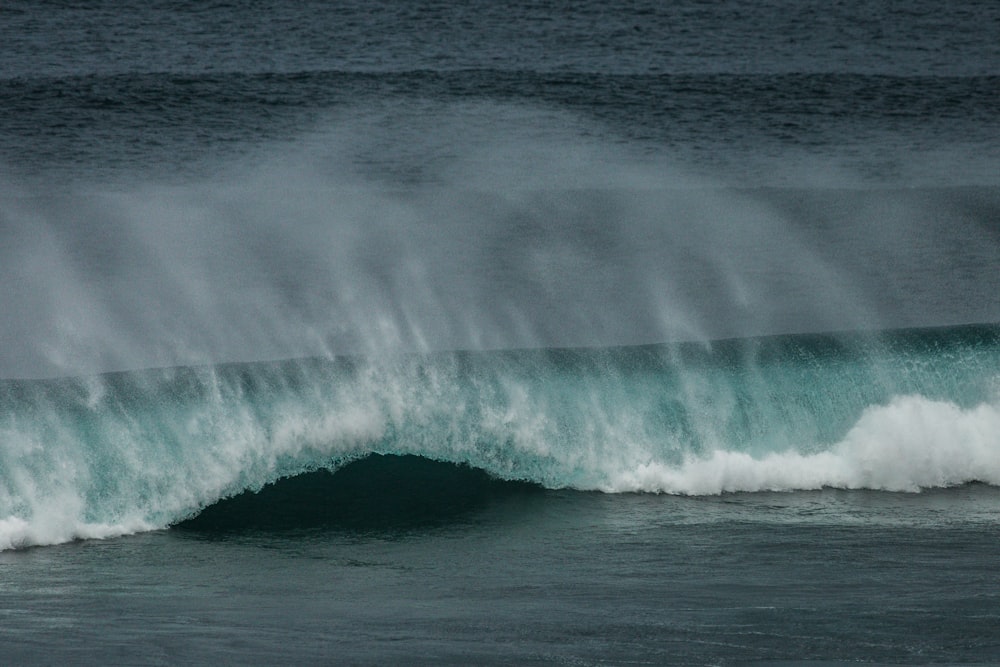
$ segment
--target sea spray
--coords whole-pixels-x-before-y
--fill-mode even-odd
[[[5,317],[0,319],[0,377],[53,377],[152,367],[305,357],[535,347],[596,347],[806,332],[996,322],[997,267],[1000,263],[995,222],[1000,205],[995,188],[888,185],[826,175],[822,162],[795,166],[801,180],[776,188],[765,180],[690,173],[690,165],[663,152],[641,152],[572,112],[479,101],[466,104],[434,104],[405,113],[359,107],[327,115],[287,140],[253,145],[253,160],[219,161],[204,178],[188,180],[140,171],[106,181],[50,182],[12,177],[0,181],[0,271]],[[947,271],[926,280],[928,267],[961,267]]]

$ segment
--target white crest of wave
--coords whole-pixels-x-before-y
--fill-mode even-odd
[[[824,487],[912,492],[927,488],[953,486],[976,481],[1000,486],[1000,406],[986,403],[967,409],[950,402],[931,400],[921,396],[898,396],[887,404],[868,408],[842,440],[829,450],[813,453],[786,451],[755,458],[744,452],[717,450],[707,457],[688,459],[679,467],[653,461],[616,475],[603,490],[610,492],[656,492],[687,495],[710,495],[733,492],[812,490]]]

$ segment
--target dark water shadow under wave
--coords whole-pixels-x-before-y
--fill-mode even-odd
[[[399,456],[373,454],[335,471],[319,470],[279,480],[256,492],[247,491],[209,506],[197,515],[176,525],[176,529],[207,535],[220,534],[319,532],[323,531],[394,534],[463,523],[475,514],[502,500],[545,493],[543,488],[530,483],[498,480],[479,469],[408,455]]]

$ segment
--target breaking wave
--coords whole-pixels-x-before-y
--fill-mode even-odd
[[[0,549],[112,536],[170,526],[192,518],[221,499],[261,489],[277,480],[316,471],[336,471],[351,462],[375,455],[396,455],[411,468],[418,459],[458,464],[474,478],[449,481],[462,498],[477,497],[496,480],[521,481],[548,488],[694,495],[829,487],[910,492],[977,481],[1000,486],[1000,325],[973,326],[858,334],[777,336],[697,343],[587,349],[552,349],[407,355],[379,359],[352,357],[159,369],[50,380],[7,380],[0,388]],[[342,491],[329,502],[348,503]]]

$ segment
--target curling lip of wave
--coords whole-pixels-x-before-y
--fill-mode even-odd
[[[545,487],[618,492],[644,491],[699,495],[738,491],[814,489],[826,486],[911,491],[977,481],[1000,485],[1000,326],[986,325],[884,333],[874,336],[790,336],[717,342],[710,347],[669,345],[583,350],[540,350],[412,356],[376,365],[362,359],[310,360],[163,369],[75,379],[0,382],[0,549],[130,533],[171,525],[224,498],[317,468],[334,469],[374,453],[409,455],[479,468],[495,478],[530,481]]]

